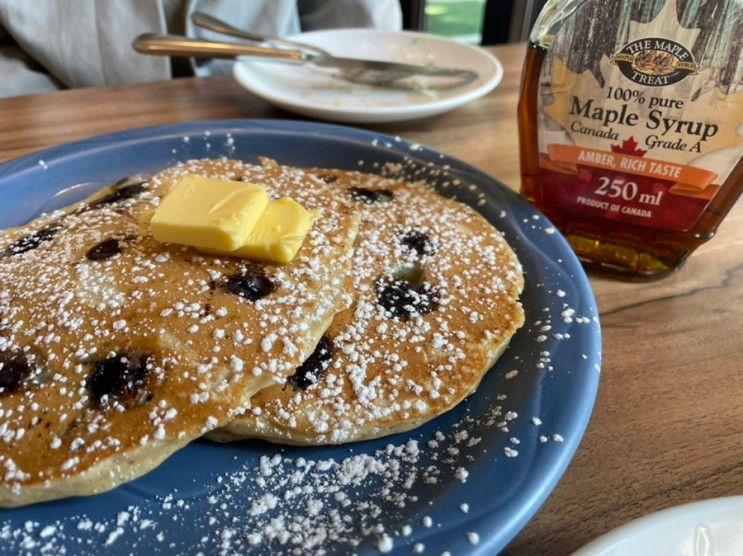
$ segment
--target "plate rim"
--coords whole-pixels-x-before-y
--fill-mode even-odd
[[[660,509],[633,519],[606,532],[588,543],[576,551],[573,556],[598,556],[614,554],[620,554],[608,551],[620,547],[627,538],[637,538],[639,534],[647,537],[649,532],[674,520],[683,520],[694,519],[703,520],[709,513],[729,508],[743,511],[743,495],[732,495],[688,502]]]
[[[213,134],[241,131],[291,133],[300,133],[310,136],[321,134],[325,137],[343,140],[361,140],[368,145],[374,139],[392,142],[391,152],[411,154],[429,153],[441,165],[449,165],[450,169],[465,174],[481,185],[493,185],[499,189],[512,201],[523,205],[549,223],[547,218],[513,190],[475,166],[433,148],[402,138],[375,131],[349,126],[288,119],[218,119],[214,120],[198,120],[142,127],[98,135],[28,153],[0,164],[0,184],[9,177],[19,175],[39,169],[39,161],[47,158],[50,163],[64,161],[65,157],[79,155],[81,151],[94,151],[111,147],[124,147],[143,139],[178,137],[208,131]],[[600,372],[593,372],[588,378],[581,376],[581,396],[572,412],[574,428],[565,438],[557,454],[551,456],[548,471],[533,477],[524,489],[529,493],[528,497],[521,495],[518,509],[506,523],[501,523],[498,528],[481,529],[481,541],[478,547],[472,546],[473,554],[490,554],[489,549],[501,550],[512,541],[539,509],[554,489],[572,460],[584,435],[596,401],[600,379]],[[581,294],[581,298],[598,312],[595,298],[587,275],[561,233],[557,232],[550,237],[562,243],[563,254],[571,260],[561,263],[576,272],[572,278]],[[592,347],[600,353],[602,336],[600,325],[597,320],[591,336]],[[494,512],[490,511],[480,516],[470,515],[466,523],[479,521],[488,526]],[[595,357],[591,352],[587,364]]]

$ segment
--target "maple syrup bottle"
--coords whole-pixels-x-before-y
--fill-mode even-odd
[[[715,231],[743,189],[743,0],[549,0],[535,23],[523,73],[518,113],[523,194],[546,214],[564,234],[584,264],[631,279],[660,278],[678,268],[695,248],[714,236]]]

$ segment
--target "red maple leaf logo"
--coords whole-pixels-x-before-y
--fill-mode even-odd
[[[621,146],[617,145],[611,145],[611,151],[615,153],[619,153],[626,154],[634,156],[641,157],[646,154],[647,150],[637,149],[638,143],[635,141],[633,136],[631,136],[627,139],[623,140]]]
[[[589,182],[592,180],[592,176],[591,172],[584,169],[579,170],[578,179],[584,182]]]

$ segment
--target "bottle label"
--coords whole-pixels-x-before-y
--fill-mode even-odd
[[[635,2],[621,2],[610,22],[604,28],[595,13],[577,11],[573,25],[567,25],[558,33],[543,65],[540,79],[539,142],[542,194],[544,202],[560,208],[643,226],[683,232],[691,228],[743,156],[743,67],[741,63],[742,28],[743,2],[716,3],[721,13],[703,19],[693,7],[695,0],[685,0],[686,9],[679,11],[674,0],[653,0],[642,5],[652,9],[641,12]]]

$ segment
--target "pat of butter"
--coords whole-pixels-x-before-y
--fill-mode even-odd
[[[153,209],[149,209],[141,213],[138,219],[138,229],[139,235],[144,236],[151,235],[150,228],[150,222],[154,214],[155,210]]]
[[[227,180],[207,178],[194,175],[186,175],[177,182],[163,199],[149,222],[149,227],[152,234],[158,241],[188,245],[208,249],[232,251],[243,245],[266,209],[269,201],[265,188],[253,184]]]
[[[230,251],[214,250],[204,250],[214,254],[220,254],[251,259],[281,263],[287,263],[291,261],[299,250],[314,221],[319,217],[318,213],[308,211],[292,199],[286,197],[275,201],[271,201],[242,246],[235,250]]]

